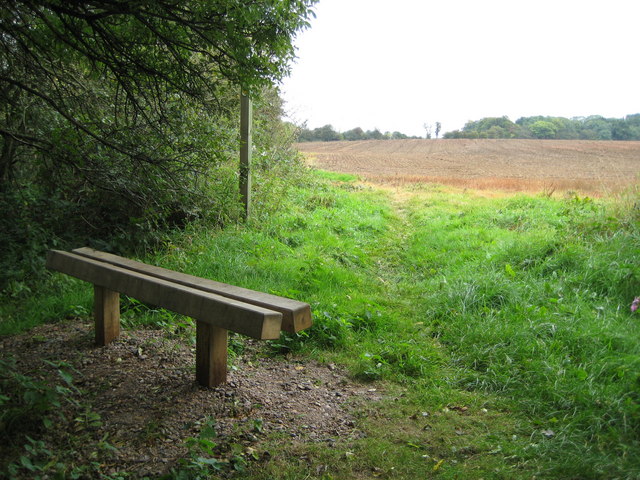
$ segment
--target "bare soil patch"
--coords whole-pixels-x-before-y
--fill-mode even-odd
[[[515,191],[560,191],[573,190],[595,194],[606,194],[620,191],[638,182],[640,171],[640,142],[557,140],[487,140],[451,139],[429,140],[407,140],[355,141],[301,143],[296,145],[313,166],[332,171],[356,174],[370,181],[398,184],[421,182],[432,182],[469,188]]]
[[[54,416],[55,426],[44,431],[43,438],[50,450],[74,449],[78,462],[101,462],[101,473],[111,475],[126,471],[139,477],[165,474],[189,453],[184,440],[196,436],[207,419],[214,420],[220,460],[231,455],[230,445],[241,445],[245,452],[251,452],[251,460],[266,461],[279,453],[266,450],[262,443],[270,434],[279,434],[293,442],[323,442],[330,446],[340,440],[364,435],[357,429],[352,412],[360,405],[381,399],[380,392],[368,385],[354,384],[338,367],[295,358],[266,355],[263,345],[247,340],[244,353],[233,360],[228,383],[212,390],[195,384],[194,348],[185,337],[169,337],[165,332],[154,330],[124,331],[119,339],[106,347],[96,347],[93,343],[93,325],[78,320],[36,327],[26,334],[0,339],[0,351],[3,358],[13,356],[21,373],[55,384],[61,384],[55,368],[45,362],[66,362],[73,367],[74,384],[81,390],[73,395],[79,405],[63,404],[62,417]],[[106,456],[96,452],[100,439],[105,439],[117,449]],[[83,444],[70,444],[70,438],[83,438]],[[99,415],[99,422],[84,421],[93,418],[88,412]]]

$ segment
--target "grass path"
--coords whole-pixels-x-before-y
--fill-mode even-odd
[[[338,234],[334,239],[308,243],[336,248],[331,253],[355,278],[338,286],[341,294],[330,296],[336,290],[324,287],[336,278],[340,265],[327,266],[327,255],[317,264],[327,277],[318,274],[317,282],[302,295],[317,299],[316,328],[310,335],[311,345],[322,344],[324,358],[349,364],[355,378],[370,382],[387,393],[386,400],[361,412],[361,421],[368,434],[365,439],[346,442],[335,449],[304,451],[318,463],[335,465],[335,478],[358,478],[363,475],[415,478],[437,474],[443,478],[492,476],[496,478],[529,478],[533,476],[555,478],[561,465],[540,460],[557,448],[555,428],[559,418],[534,412],[545,407],[535,396],[531,401],[540,405],[532,409],[508,392],[520,388],[523,379],[509,378],[518,364],[507,365],[497,356],[513,354],[504,346],[522,325],[509,323],[511,303],[518,311],[519,288],[526,290],[527,279],[515,280],[517,265],[503,249],[525,249],[533,255],[554,239],[548,229],[516,227],[524,221],[545,223],[560,207],[550,202],[528,198],[502,199],[504,210],[496,215],[496,200],[450,193],[436,186],[412,191],[360,190],[357,202],[350,195],[334,197],[326,206],[340,211],[340,215],[325,215],[324,228]],[[264,478],[291,467],[275,462]],[[526,217],[522,209],[537,211],[538,218]],[[486,370],[498,362],[508,371]],[[300,455],[299,445],[290,453]],[[350,190],[349,182],[339,188]],[[344,259],[359,259],[351,264]],[[514,239],[524,236],[522,244]],[[482,332],[495,329],[483,337]]]
[[[438,278],[433,268],[425,268],[425,261],[416,257],[421,248],[420,230],[431,226],[424,224],[421,216],[426,204],[433,207],[432,197],[440,193],[448,197],[440,188],[424,190],[384,189],[384,201],[388,208],[386,229],[375,250],[370,253],[375,277],[384,285],[377,305],[385,305],[376,313],[382,320],[360,336],[356,349],[350,349],[351,355],[361,354],[354,371],[357,378],[377,382],[388,394],[386,400],[362,412],[362,422],[367,428],[368,437],[353,446],[345,445],[346,451],[355,450],[349,462],[335,462],[344,466],[335,478],[358,478],[362,475],[399,478],[528,478],[541,472],[540,465],[535,465],[531,457],[537,453],[530,440],[531,435],[537,428],[526,415],[520,414],[511,400],[486,392],[471,391],[457,386],[453,380],[459,375],[447,347],[440,342],[438,327],[429,319],[432,308],[429,292],[442,290],[447,280]]]

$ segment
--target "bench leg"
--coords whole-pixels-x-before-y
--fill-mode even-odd
[[[120,298],[119,293],[100,286],[94,285],[94,308],[95,330],[95,341],[97,345],[102,346],[106,345],[118,337],[120,332]]]
[[[208,387],[213,387],[225,383],[227,378],[227,363],[228,331],[197,320],[196,321],[196,379],[199,384]]]

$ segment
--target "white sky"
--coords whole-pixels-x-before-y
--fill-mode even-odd
[[[442,133],[463,127],[466,122],[484,117],[506,115],[514,121],[523,116],[544,115],[568,117],[594,115],[619,118],[640,111],[640,0],[320,0],[310,28],[297,37],[298,59],[293,66],[291,77],[283,81],[282,90],[290,119],[313,128],[329,124],[341,132],[356,127],[424,136],[423,123],[442,122]]]

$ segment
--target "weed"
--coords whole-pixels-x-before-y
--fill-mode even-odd
[[[6,359],[0,359],[0,437],[3,442],[14,441],[14,437],[21,435],[27,435],[32,432],[36,432],[43,427],[47,428],[52,425],[51,415],[57,412],[63,402],[77,404],[71,395],[77,391],[73,385],[71,375],[67,370],[71,366],[63,362],[55,364],[47,361],[57,372],[66,384],[53,386],[45,382],[19,373],[16,368],[15,359],[10,357]]]
[[[170,474],[162,478],[166,480],[195,480],[212,478],[212,475],[228,475],[232,473],[245,472],[249,460],[255,460],[254,450],[234,442],[234,437],[228,437],[218,436],[215,427],[215,419],[205,419],[197,436],[186,439],[185,444],[188,450],[188,456],[180,461],[180,466],[171,470]],[[253,419],[249,424],[255,433],[262,433],[263,425],[262,419]]]
[[[36,479],[57,478],[91,478],[97,475],[101,467],[98,461],[78,462],[74,443],[86,441],[86,433],[95,431],[102,426],[102,418],[86,405],[81,405],[77,398],[81,393],[73,383],[72,368],[67,362],[56,362],[44,361],[48,366],[52,367],[63,383],[52,385],[17,372],[15,360],[11,359],[0,360],[2,375],[0,379],[0,424],[2,428],[0,439],[2,444],[8,446],[15,454],[16,460],[7,462],[6,470],[11,478],[32,478]],[[58,422],[54,425],[64,424],[68,421],[63,413],[65,404],[71,406],[73,411],[77,411],[71,423],[71,435],[66,449],[59,446],[55,450],[39,437],[46,430],[52,430],[56,415]],[[116,450],[107,440],[108,435],[104,435],[97,443],[95,451],[109,455]]]

